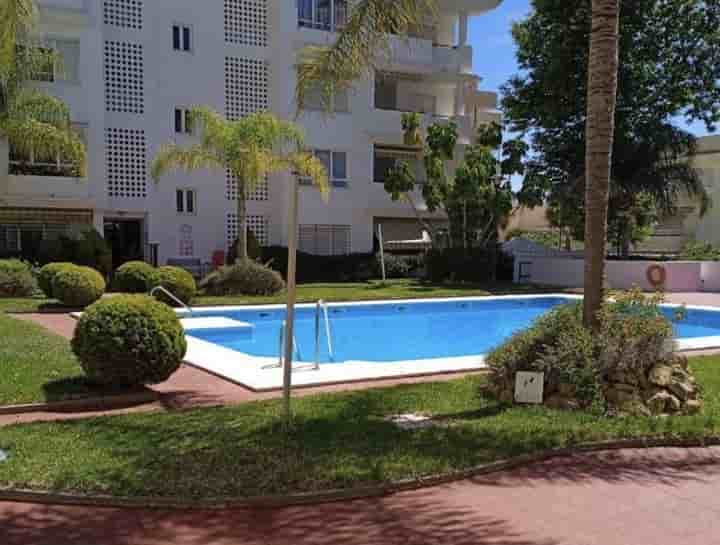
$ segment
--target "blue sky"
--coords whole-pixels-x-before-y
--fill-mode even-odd
[[[497,91],[517,70],[515,55],[515,48],[511,34],[512,22],[523,19],[530,11],[530,0],[504,0],[498,8],[481,16],[470,18],[469,39],[474,49],[474,71],[484,79],[481,84],[482,90]],[[707,134],[704,125],[699,123],[688,125],[681,121],[682,125],[698,136]]]

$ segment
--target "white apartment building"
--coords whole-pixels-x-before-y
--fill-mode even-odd
[[[69,177],[60,158],[19,157],[0,142],[0,254],[15,251],[77,225],[92,225],[112,243],[116,260],[135,258],[156,259],[160,264],[177,257],[195,257],[207,263],[217,251],[225,251],[237,234],[234,180],[224,172],[174,173],[155,184],[149,177],[149,164],[160,146],[172,141],[190,145],[196,138],[186,126],[184,112],[192,105],[207,105],[233,119],[264,109],[293,120],[296,54],[306,45],[331,43],[348,12],[346,0],[40,0],[42,33],[62,58],[62,69],[49,69],[36,84],[64,100],[87,143],[89,170],[86,180]],[[338,254],[373,251],[375,226],[381,222],[389,238],[419,238],[419,229],[407,203],[392,203],[380,182],[389,165],[410,151],[402,146],[401,116],[403,111],[422,112],[425,125],[441,119],[454,119],[460,127],[462,144],[469,142],[478,124],[498,118],[495,94],[478,91],[480,78],[472,73],[472,49],[468,42],[468,19],[495,8],[502,0],[441,0],[438,21],[410,40],[395,39],[381,74],[357,83],[352,92],[336,96],[333,116],[310,110],[297,120],[305,128],[307,143],[328,166],[333,189],[327,204],[313,187],[300,188],[300,249],[311,253]],[[286,245],[289,177],[278,175],[256,189],[248,201],[249,225],[262,245]]]

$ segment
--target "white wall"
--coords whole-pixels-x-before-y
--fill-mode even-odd
[[[720,290],[720,263],[686,262],[616,261],[607,261],[606,266],[607,285],[612,289],[630,289],[636,286],[649,291],[656,289],[647,281],[647,270],[654,265],[659,265],[665,268],[666,272],[665,290],[669,292],[691,292]],[[522,268],[528,276],[523,280],[529,283],[576,288],[584,287],[584,263],[583,259],[549,258],[517,255],[516,264],[518,268],[523,264]]]

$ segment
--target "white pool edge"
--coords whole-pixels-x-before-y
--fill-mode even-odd
[[[342,363],[322,364],[315,370],[312,362],[294,362],[292,380],[295,387],[320,386],[334,384],[473,372],[486,370],[485,354],[468,356],[387,362],[347,361]],[[184,361],[188,364],[255,391],[270,391],[282,388],[282,370],[272,366],[277,364],[277,359],[252,356],[199,339],[187,333],[188,351]],[[460,297],[444,298],[382,300],[327,304],[332,307],[392,305],[473,301],[512,300],[547,298],[561,298],[569,300],[582,300],[582,295],[562,294],[521,295]],[[681,351],[703,350],[720,348],[720,336],[676,340],[676,348]],[[256,310],[282,310],[286,306],[282,304],[256,305],[205,307],[198,309],[205,312]],[[715,307],[672,304],[662,304],[669,308],[682,308],[720,312],[720,308]],[[314,308],[314,303],[297,304],[297,308]],[[177,309],[180,317],[189,315],[187,310]]]

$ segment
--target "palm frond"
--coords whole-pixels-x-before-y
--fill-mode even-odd
[[[325,110],[330,111],[333,92],[338,89],[348,89],[354,81],[371,72],[376,68],[378,61],[389,54],[389,36],[394,34],[404,36],[423,27],[431,17],[436,17],[437,0],[358,0],[354,5],[347,22],[335,43],[328,47],[310,46],[300,52],[297,68],[296,103],[298,111],[305,110],[306,96],[313,89],[320,85],[321,99]]]
[[[188,148],[184,148],[175,144],[171,144],[162,147],[153,160],[150,167],[150,174],[153,180],[157,182],[166,174],[174,170],[182,170],[188,172],[203,169],[225,169],[225,163],[223,158],[217,155],[214,150],[208,149],[201,145],[196,145]]]
[[[294,173],[301,177],[310,178],[315,186],[319,189],[324,201],[329,200],[330,187],[328,174],[322,162],[312,154],[305,152],[297,152],[290,155],[288,159],[290,165]]]
[[[70,111],[66,104],[60,100],[46,93],[30,88],[19,89],[8,106],[7,113],[8,117],[17,121],[22,121],[28,119],[33,119],[50,124],[61,130],[68,130],[71,124],[71,118]]]
[[[37,9],[34,0],[3,0],[0,3],[0,31],[0,67],[9,67],[15,65],[15,57],[18,43],[23,39],[30,35],[31,31],[34,27],[37,19]]]
[[[66,161],[74,165],[79,177],[85,177],[87,170],[87,158],[84,144],[77,134],[69,127],[65,128],[59,127],[54,124],[40,121],[31,117],[27,117],[23,119],[7,119],[0,123],[0,134],[6,137],[12,148],[23,154],[33,153],[37,156],[44,157],[52,157],[61,156]]]

